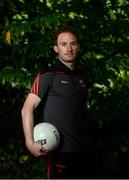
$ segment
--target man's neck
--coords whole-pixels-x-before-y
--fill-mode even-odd
[[[73,70],[75,66],[75,61],[68,62],[61,60],[61,58],[58,59],[70,69]]]

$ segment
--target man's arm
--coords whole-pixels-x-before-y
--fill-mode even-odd
[[[43,149],[43,147],[41,145],[34,142],[33,135],[34,118],[34,111],[35,109],[41,101],[41,99],[36,95],[32,93],[29,93],[24,103],[23,107],[21,111],[22,118],[22,122],[24,134],[27,148],[28,148],[31,153],[36,156],[45,155],[46,153],[45,149]]]

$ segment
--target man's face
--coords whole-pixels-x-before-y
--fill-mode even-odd
[[[60,59],[65,62],[71,62],[75,61],[76,57],[77,58],[79,50],[80,50],[80,46],[77,41],[77,37],[73,34],[69,32],[65,32],[60,34],[59,33],[57,40],[57,45],[54,46],[54,49],[56,53],[58,53]]]

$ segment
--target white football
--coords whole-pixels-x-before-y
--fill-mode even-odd
[[[35,126],[34,125],[33,133],[33,137],[35,142],[41,144],[47,151],[51,151],[55,150],[58,146],[60,141],[60,135],[58,129],[52,124],[47,122],[43,122],[41,123],[40,123]]]

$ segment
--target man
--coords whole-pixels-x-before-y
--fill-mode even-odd
[[[35,109],[43,101],[43,121],[49,122],[56,126],[60,133],[61,139],[59,146],[56,151],[49,155],[48,170],[48,178],[62,179],[65,178],[88,178],[93,177],[92,156],[92,145],[89,133],[89,126],[87,118],[85,116],[85,106],[88,99],[89,80],[87,75],[79,70],[77,66],[79,60],[77,59],[80,48],[79,39],[77,34],[72,28],[68,27],[62,27],[57,32],[55,41],[54,50],[58,55],[58,62],[46,72],[40,73],[36,77],[31,90],[26,99],[24,105],[22,109],[22,120],[24,133],[25,137],[26,145],[30,152],[35,156],[44,156],[49,153],[39,144],[35,143],[33,139],[34,113]]]

